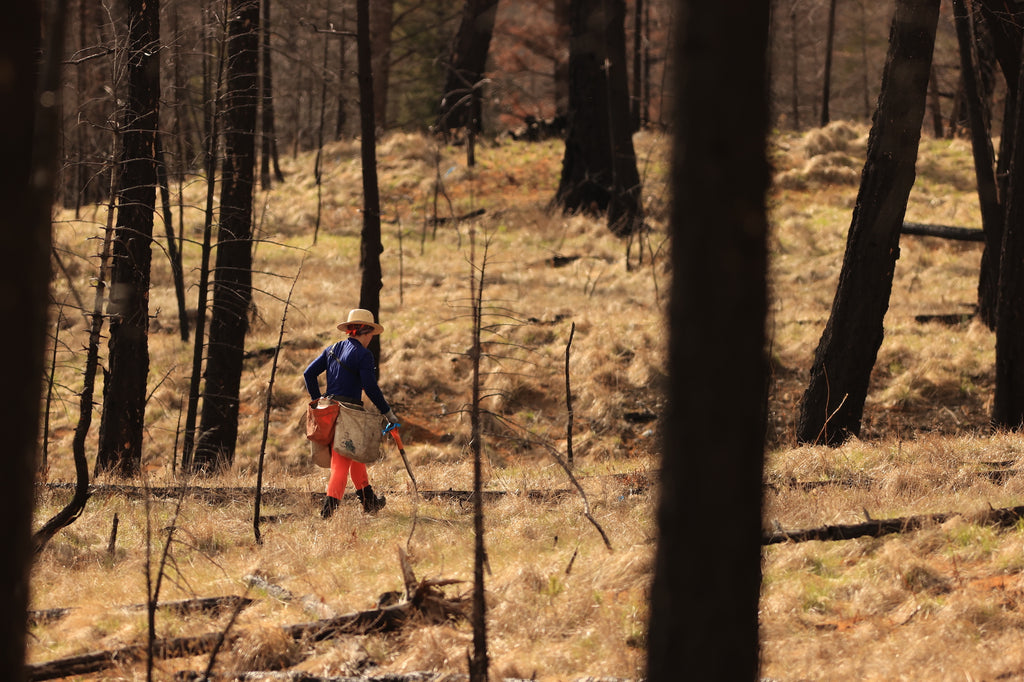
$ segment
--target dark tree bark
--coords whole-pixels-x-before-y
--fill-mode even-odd
[[[643,54],[645,38],[644,11],[645,7],[644,0],[635,0],[634,6],[632,72],[631,113],[634,132],[641,130],[645,122],[642,115],[643,89]]]
[[[273,94],[272,66],[270,37],[271,33],[271,0],[261,0],[261,60],[262,64],[261,81],[261,149],[260,183],[262,189],[267,190],[271,187],[270,167],[272,163],[274,176],[278,182],[284,182],[284,177],[280,168],[276,133]]]
[[[899,236],[915,171],[939,9],[939,0],[898,0],[896,8],[878,104],[868,142],[867,159],[852,220],[838,286],[830,316],[815,354],[809,385],[801,401],[797,435],[799,442],[836,445],[859,432],[871,371],[883,338],[883,319],[888,306],[896,260],[899,256]]]
[[[383,130],[387,128],[387,109],[390,69],[392,21],[394,12],[392,0],[374,0],[369,5],[369,28],[372,45],[371,55],[372,65],[372,75],[374,86],[374,97],[373,106],[376,127]]]
[[[995,329],[999,258],[1003,229],[1003,210],[999,198],[995,174],[994,153],[991,138],[990,121],[983,99],[974,57],[975,53],[970,22],[964,0],[953,0],[954,20],[959,47],[963,98],[970,128],[973,156],[985,244],[982,256],[978,288],[978,316],[991,329]]]
[[[554,71],[555,117],[567,117],[569,109],[569,59],[556,56]],[[568,45],[570,41],[571,10],[570,10],[571,0],[554,0],[555,37],[554,41],[556,45]]]
[[[360,260],[361,275],[360,298],[360,307],[371,311],[379,321],[380,293],[383,283],[380,256],[383,250],[381,238],[380,203],[375,150],[376,143],[375,126],[374,96],[375,82],[372,69],[370,12],[369,0],[357,0],[357,50],[360,103],[362,180],[364,200]],[[380,351],[379,336],[374,336],[369,347],[378,365]]]
[[[606,213],[609,229],[618,236],[628,236],[637,231],[642,223],[641,187],[632,140],[628,99],[624,28],[625,0],[571,0],[570,81],[568,129],[560,183],[553,203],[567,213],[582,212],[598,215]]]
[[[9,5],[0,26],[0,63],[4,63],[6,77],[0,81],[0,156],[5,162],[5,181],[0,184],[0,228],[13,255],[0,271],[0,316],[17,325],[16,333],[9,334],[5,345],[11,361],[5,369],[4,389],[0,394],[0,424],[6,440],[0,480],[0,514],[5,526],[5,560],[0,563],[0,677],[17,682],[25,679],[26,626],[32,547],[31,527],[46,335],[51,231],[50,220],[59,134],[56,77],[63,52],[63,18],[67,3],[57,3],[60,17],[46,50],[53,67],[46,72],[44,106],[36,118],[37,60],[40,48],[40,16],[38,3],[26,2]]]
[[[117,220],[112,247],[111,280],[107,313],[109,317],[108,369],[103,391],[104,398],[99,433],[99,447],[96,472],[113,471],[122,475],[133,475],[140,471],[149,361],[148,340],[150,267],[157,178],[156,153],[160,90],[159,0],[132,0],[126,5],[128,38],[126,59],[128,87],[122,125]]]
[[[437,128],[443,132],[465,128],[473,133],[481,132],[481,96],[479,91],[484,74],[496,17],[498,0],[466,0],[457,34],[445,70],[445,81],[440,106]]]
[[[658,513],[658,540],[650,602],[647,680],[756,680],[758,671],[758,606],[760,590],[762,477],[767,377],[765,322],[767,307],[767,232],[766,199],[769,171],[765,153],[768,124],[767,44],[769,23],[768,4],[754,0],[725,3],[685,0],[678,9],[675,88],[681,104],[676,110],[671,215],[673,281],[669,309],[669,384]],[[700,560],[683,539],[692,535],[692,519],[710,507],[728,510],[730,532],[701,535]]]
[[[347,108],[348,104],[347,91],[347,79],[348,75],[347,60],[347,48],[348,42],[345,35],[347,28],[347,19],[345,9],[343,7],[340,25],[341,34],[339,38],[339,53],[338,76],[339,84],[337,98],[337,106],[335,126],[335,140],[344,139],[347,120]]]
[[[1024,186],[1019,178],[1011,178],[1008,185],[1000,258],[996,315],[996,377],[992,416],[995,427],[1018,430],[1024,426],[1024,310],[1022,306],[1024,297],[1024,237]],[[1014,140],[1018,142],[1012,146],[1009,169],[1024,168],[1024,145],[1019,143],[1024,137],[1024,103],[1021,98],[1024,93],[1024,68],[1019,67],[1016,91],[1016,117],[1003,123],[1005,127],[1012,127]],[[1019,63],[1024,65],[1024,52]]]
[[[252,297],[252,200],[255,158],[255,132],[257,104],[257,74],[259,47],[259,0],[232,0],[229,13],[225,115],[225,151],[213,288],[213,310],[211,318],[200,433],[192,463],[194,470],[207,470],[229,466],[233,463],[238,431],[239,393],[245,340]]]
[[[830,121],[830,101],[831,79],[834,40],[835,32],[835,17],[837,0],[829,0],[829,9],[826,36],[826,42],[823,78],[822,105],[820,123],[822,127],[826,126]]]

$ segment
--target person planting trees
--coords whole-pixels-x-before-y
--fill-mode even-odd
[[[390,424],[389,429],[398,427],[398,420],[378,385],[375,361],[368,347],[372,337],[383,332],[383,326],[375,322],[372,312],[364,309],[354,309],[349,312],[347,320],[336,327],[347,334],[347,338],[327,347],[302,373],[311,400],[315,401],[324,397],[336,401],[349,408],[363,409],[362,398],[363,392]],[[350,475],[358,497],[365,513],[375,513],[386,505],[385,496],[377,496],[370,485],[365,463],[340,453],[336,440],[331,450],[330,477],[327,486],[327,494],[321,510],[321,517],[329,518],[337,508],[342,498]],[[326,394],[320,391],[319,376],[326,372]]]

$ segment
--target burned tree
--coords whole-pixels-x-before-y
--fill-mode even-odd
[[[245,341],[252,295],[252,199],[255,159],[255,132],[258,90],[257,77],[259,46],[259,0],[232,0],[229,12],[225,117],[225,152],[216,253],[207,365],[199,437],[191,464],[194,470],[207,470],[233,463],[238,431],[239,395]]]
[[[117,226],[114,234],[108,310],[110,331],[108,346],[108,372],[103,391],[104,401],[99,433],[99,450],[96,465],[98,471],[112,470],[130,476],[140,470],[149,360],[148,337],[151,248],[157,177],[156,159],[160,88],[159,0],[131,0],[127,6],[127,94],[122,126],[118,193]]]
[[[853,215],[837,290],[830,315],[814,356],[809,385],[801,399],[797,438],[802,442],[836,445],[859,432],[871,372],[883,337],[883,318],[888,307],[896,261],[899,256],[899,238],[909,194],[915,178],[915,167],[926,100],[939,8],[939,0],[899,0],[894,17],[878,106],[868,141],[867,158]]]
[[[582,212],[597,215],[606,214],[609,229],[616,235],[627,236],[637,231],[642,223],[641,187],[632,140],[632,125],[629,108],[624,24],[625,0],[572,0],[570,10],[569,101],[567,135],[560,183],[552,204],[568,213]]]

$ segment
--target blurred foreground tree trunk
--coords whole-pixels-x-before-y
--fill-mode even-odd
[[[471,133],[479,133],[481,129],[481,89],[497,12],[498,0],[466,0],[464,6],[460,23],[445,69],[445,76],[437,127],[442,133],[464,128]]]
[[[765,153],[768,122],[767,44],[769,20],[767,4],[753,0],[725,3],[685,0],[678,9],[675,84],[681,106],[676,108],[671,220],[673,277],[669,310],[669,391],[658,515],[658,536],[648,638],[647,679],[653,682],[668,680],[757,680],[758,670],[758,607],[761,578],[761,502],[767,368],[765,349],[765,319],[767,308],[767,238],[766,193],[770,174]],[[702,535],[698,548],[691,540],[692,520],[709,507],[726,511],[730,531]]]
[[[570,81],[567,135],[560,182],[553,203],[567,213],[583,212],[595,215],[606,214],[609,229],[618,236],[629,236],[640,229],[643,218],[641,187],[633,144],[628,92],[624,25],[625,0],[571,0],[569,76]]]
[[[110,292],[107,312],[109,316],[108,369],[104,386],[96,471],[114,471],[122,475],[134,475],[141,469],[143,436],[149,362],[148,339],[150,268],[157,175],[156,160],[160,89],[159,0],[130,0],[127,4],[126,23],[128,38],[124,60],[127,66],[128,87],[122,125],[118,193],[117,226],[114,232]]]
[[[238,431],[239,395],[245,341],[252,296],[252,204],[255,158],[255,133],[258,91],[257,83],[259,44],[259,0],[231,0],[229,12],[225,107],[225,146],[213,287],[213,294],[200,431],[191,465],[194,470],[207,471],[233,464]]]
[[[899,237],[914,176],[939,11],[939,0],[897,0],[880,94],[868,143],[867,158],[852,219],[838,286],[829,319],[814,356],[809,385],[802,398],[796,436],[800,442],[838,445],[851,436],[859,435],[870,376],[883,336],[883,321],[889,302],[896,260],[899,256]]]
[[[58,88],[48,80],[56,74],[63,52],[64,3],[55,3],[60,21],[54,21],[57,40],[51,40],[45,53],[51,63],[43,94],[37,99],[40,16],[39,3],[27,0],[9,5],[0,24],[0,61],[4,66],[4,78],[0,78],[0,148],[6,171],[0,187],[0,228],[5,238],[5,245],[13,255],[0,270],[0,316],[18,329],[7,336],[6,347],[10,361],[5,369],[4,389],[0,394],[0,427],[6,439],[0,482],[0,516],[4,520],[6,561],[0,562],[0,678],[19,682],[24,679],[30,568],[33,554],[31,528],[46,334],[53,194],[59,125]],[[41,105],[39,118],[35,117],[37,100]]]

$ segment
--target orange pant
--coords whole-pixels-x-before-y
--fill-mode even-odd
[[[332,448],[331,461],[331,472],[327,487],[327,495],[339,500],[343,497],[350,471],[352,481],[356,490],[360,490],[369,485],[367,470],[365,464],[341,455]]]

